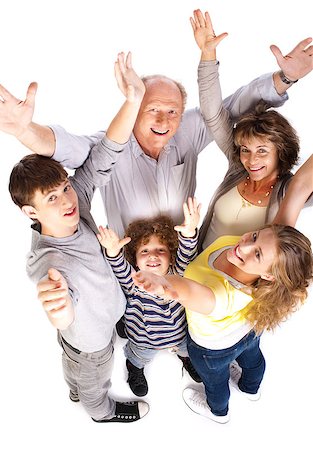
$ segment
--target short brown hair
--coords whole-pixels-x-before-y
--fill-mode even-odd
[[[32,203],[36,191],[40,190],[43,194],[49,190],[59,185],[67,179],[68,175],[67,173],[60,163],[50,158],[35,154],[31,154],[26,156],[18,163],[14,167],[11,173],[9,183],[9,190],[13,202],[21,208],[25,205],[35,206]]]
[[[151,236],[153,235],[157,236],[161,243],[166,245],[169,249],[171,256],[171,263],[174,263],[178,246],[178,240],[177,233],[174,229],[174,224],[171,218],[167,216],[161,215],[150,219],[142,219],[132,222],[128,227],[126,231],[126,236],[131,237],[131,241],[127,245],[125,249],[126,258],[133,267],[137,268],[136,259],[136,252],[140,245],[147,244]]]
[[[234,150],[236,163],[240,161],[240,148],[244,139],[249,141],[253,138],[265,139],[273,143],[277,150],[278,160],[278,167],[279,175],[283,175],[289,172],[293,166],[297,163],[300,149],[299,143],[299,139],[296,132],[286,118],[276,111],[268,108],[265,102],[261,101],[256,107],[254,112],[246,114],[239,119],[234,129],[234,142],[235,146]]]

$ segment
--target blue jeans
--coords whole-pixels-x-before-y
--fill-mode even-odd
[[[202,379],[205,386],[205,390],[208,404],[213,414],[220,416],[226,415],[228,411],[228,404],[230,395],[229,384],[229,365],[235,358],[242,369],[242,375],[237,386],[243,391],[252,394],[257,393],[265,371],[265,360],[259,346],[260,337],[256,337],[254,332],[251,331],[233,346],[225,349],[217,350],[211,350],[197,345],[188,334],[187,341],[188,351],[192,364]]]

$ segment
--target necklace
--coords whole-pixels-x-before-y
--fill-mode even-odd
[[[279,177],[278,175],[276,181],[272,184],[270,186],[268,190],[263,195],[261,199],[256,200],[257,204],[262,204],[262,201],[268,197],[271,193]],[[244,195],[246,192],[246,188],[250,182],[250,178],[251,177],[247,176],[244,185],[243,189],[241,193],[241,195]],[[263,197],[264,195],[264,199]]]

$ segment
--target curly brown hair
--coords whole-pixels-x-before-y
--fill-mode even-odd
[[[310,240],[300,232],[293,227],[274,224],[276,225],[265,225],[262,229],[270,228],[273,232],[276,239],[277,255],[271,268],[271,273],[274,277],[274,281],[269,281],[259,278],[254,285],[253,290],[253,299],[245,309],[245,316],[253,325],[255,331],[259,334],[265,330],[272,330],[281,322],[287,319],[291,313],[298,309],[304,302],[307,297],[307,288],[313,277],[313,258]]]
[[[296,132],[286,118],[276,111],[269,109],[264,101],[260,101],[254,112],[249,113],[242,116],[237,123],[233,131],[234,145],[234,159],[236,163],[240,163],[240,150],[243,140],[249,140],[256,138],[263,140],[267,140],[273,143],[277,150],[279,175],[281,176],[289,172],[298,161],[300,148],[299,139]]]
[[[133,222],[128,226],[125,235],[131,238],[131,241],[125,246],[125,255],[130,264],[135,268],[137,267],[136,258],[136,252],[140,245],[147,244],[151,236],[153,235],[157,236],[161,243],[167,246],[171,255],[171,264],[174,263],[178,246],[178,238],[177,233],[174,229],[174,223],[170,217],[164,215],[160,215],[150,219],[140,219]]]

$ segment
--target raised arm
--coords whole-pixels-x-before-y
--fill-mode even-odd
[[[32,120],[34,112],[36,91],[37,91],[37,83],[33,82],[29,86],[27,91],[25,100],[21,100],[13,96],[7,89],[0,85],[0,130],[14,136],[23,144],[35,153],[48,157],[53,155],[55,146],[55,140],[53,131],[49,127],[40,125],[33,122]]]
[[[199,9],[194,12],[194,17],[190,19],[196,42],[201,51],[201,57],[198,72],[198,80],[200,107],[204,120],[216,143],[230,160],[233,148],[233,137],[232,135],[233,127],[228,110],[224,107],[218,73],[218,63],[216,60],[216,47],[227,35],[227,33],[223,33],[216,37],[208,11],[203,15]]]
[[[191,22],[196,42],[201,51],[201,59],[198,71],[198,79],[201,110],[207,125],[210,129],[217,143],[228,157],[232,145],[231,124],[237,121],[242,114],[252,110],[260,100],[264,100],[269,106],[277,107],[282,105],[287,98],[285,92],[292,85],[283,83],[281,70],[272,75],[266,74],[239,89],[222,103],[222,98],[218,75],[218,64],[215,58],[216,47],[227,34],[223,33],[216,36],[209,16],[207,12],[203,15],[200,10],[195,10]],[[284,71],[285,77],[289,76],[291,80],[302,78],[312,70],[312,46],[308,45],[313,39],[309,38],[302,41],[286,56],[282,57],[280,50],[275,46],[270,46],[281,69]]]
[[[293,177],[289,185],[285,196],[281,204],[278,212],[272,223],[274,223],[287,225],[295,227],[299,214],[305,203],[313,191],[313,153],[305,163],[301,166]]]
[[[203,314],[210,314],[213,310],[216,302],[214,293],[211,289],[196,282],[176,275],[169,275],[161,276],[145,271],[140,271],[132,274],[134,282],[139,288],[145,291],[156,295],[167,300],[175,299],[185,307],[193,311]]]
[[[145,86],[143,82],[132,68],[131,53],[129,52],[126,57],[123,52],[118,54],[117,60],[115,63],[115,75],[117,82],[119,88],[126,98],[124,103],[121,108],[112,121],[106,133],[107,138],[115,142],[122,144],[127,142],[133,129],[136,119],[145,91]]]
[[[174,228],[178,233],[178,246],[175,259],[175,263],[173,266],[173,271],[182,277],[189,263],[197,256],[198,232],[198,226],[200,219],[201,204],[198,205],[196,198],[189,197],[187,201],[183,205],[184,221],[182,225],[175,226]]]
[[[184,222],[180,225],[176,225],[174,228],[176,231],[181,233],[183,237],[190,238],[195,236],[200,219],[201,204],[198,204],[196,199],[194,196],[193,198],[189,197],[186,202],[183,203]]]
[[[106,135],[92,148],[88,157],[81,167],[77,169],[74,176],[77,188],[81,189],[83,195],[90,203],[94,192],[95,188],[106,185],[110,179],[112,170],[124,147],[131,134],[145,91],[145,85],[133,69],[131,63],[131,55],[129,52],[126,59],[124,53],[120,53],[115,64],[115,74],[118,85],[126,98],[120,109],[113,119],[108,129]]]

